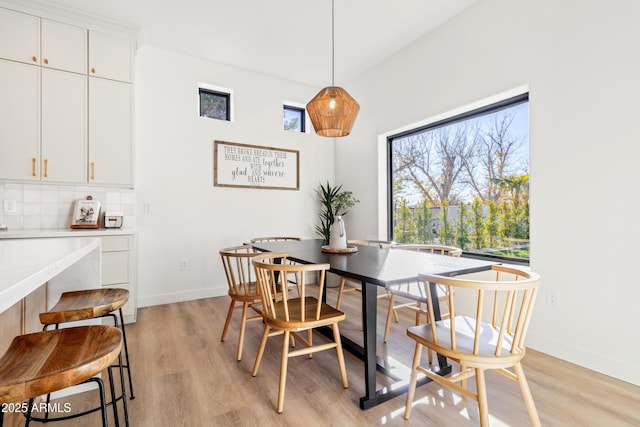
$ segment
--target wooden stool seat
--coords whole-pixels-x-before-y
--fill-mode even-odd
[[[81,383],[106,369],[117,359],[122,347],[122,332],[113,326],[95,326],[66,328],[23,335],[15,337],[7,350],[0,360],[0,403],[18,402],[66,388]]]
[[[40,314],[40,320],[42,324],[47,325],[94,318],[101,317],[119,309],[126,304],[129,298],[129,291],[125,289],[113,288],[99,288],[86,290],[67,292],[63,293],[57,303],[47,312]]]
[[[112,317],[116,328],[120,324],[123,340],[125,363],[123,367],[127,373],[130,391],[129,395],[130,399],[134,399],[133,384],[131,376],[131,369],[122,307],[129,301],[129,293],[128,289],[112,288],[96,288],[62,293],[58,301],[49,311],[39,314],[39,318],[45,329],[50,325],[55,325],[58,329],[58,324],[63,323],[105,317]],[[119,313],[119,322],[115,312]]]
[[[108,370],[115,423],[119,425],[112,371],[113,364],[117,359],[120,370],[125,423],[128,427],[128,416],[122,372],[121,352],[124,340],[121,330],[116,327],[99,325],[93,325],[51,330],[18,336],[13,339],[8,349],[0,358],[0,404],[28,402],[24,414],[26,419],[25,426],[29,426],[31,421],[48,422],[66,420],[91,413],[93,410],[55,418],[48,417],[40,418],[33,417],[31,412],[35,398],[87,382],[94,382],[98,385],[100,405],[96,410],[101,410],[103,427],[107,426],[105,391],[102,379],[97,375]],[[4,412],[0,412],[0,426],[4,425]]]

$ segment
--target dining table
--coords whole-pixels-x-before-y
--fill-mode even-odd
[[[268,252],[282,252],[288,254],[287,259],[301,264],[315,264],[326,263],[330,264],[330,272],[362,283],[362,345],[341,334],[343,347],[363,360],[364,364],[365,395],[360,398],[360,409],[368,409],[406,392],[408,388],[408,378],[396,378],[387,363],[376,355],[377,325],[377,297],[379,288],[410,281],[417,281],[419,273],[453,276],[488,270],[498,262],[462,257],[450,257],[432,253],[362,245],[355,245],[354,252],[327,252],[326,242],[320,238],[296,241],[258,242],[250,244],[257,250]],[[376,377],[377,371],[393,379],[395,383],[378,388]],[[451,368],[444,357],[439,356],[439,372],[444,375],[450,372]],[[439,306],[434,304],[436,320],[439,320]],[[432,295],[436,295],[435,284],[432,283]],[[429,382],[425,376],[418,384]],[[322,299],[326,301],[326,288]],[[332,333],[328,330],[322,333]]]

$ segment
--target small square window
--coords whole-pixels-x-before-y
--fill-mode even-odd
[[[284,130],[288,130],[293,131],[305,133],[305,109],[303,108],[284,105],[283,112],[283,126]]]
[[[205,117],[222,120],[230,121],[230,94],[228,93],[221,92],[199,88],[200,108],[200,116]]]

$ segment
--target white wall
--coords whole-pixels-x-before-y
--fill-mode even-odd
[[[638,211],[630,205],[637,192],[637,147],[640,142],[640,129],[637,125],[640,114],[640,57],[637,49],[640,38],[640,3],[633,0],[596,1],[592,0],[484,0],[346,87],[362,107],[350,140],[336,142],[336,180],[355,192],[361,201],[349,215],[353,221],[348,224],[351,236],[376,237],[385,218],[377,214],[379,205],[384,204],[384,191],[372,192],[371,183],[377,180],[384,184],[384,143],[378,143],[378,137],[522,86],[530,91],[531,209],[531,268],[544,277],[528,336],[529,347],[621,379],[640,385],[639,342],[640,313],[637,309],[640,293],[636,270],[640,237]],[[550,288],[559,291],[559,307],[547,305],[546,294]],[[351,164],[357,160],[362,165],[355,174]],[[605,209],[615,204],[623,209]]]
[[[144,306],[226,294],[227,285],[218,251],[227,246],[242,244],[253,237],[273,235],[289,235],[311,238],[315,237],[313,228],[319,209],[314,192],[320,182],[334,179],[334,140],[283,130],[283,100],[305,103],[314,96],[317,89],[143,45],[138,51],[136,61],[136,180],[139,257],[138,279],[139,305]],[[300,191],[213,187],[213,140],[300,150]],[[198,81],[234,90],[234,122],[228,122],[198,117]],[[189,259],[189,270],[180,271],[180,259]],[[145,214],[145,205],[150,205],[152,211]]]

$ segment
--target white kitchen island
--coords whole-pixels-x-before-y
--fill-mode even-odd
[[[2,354],[14,336],[39,330],[38,314],[54,305],[62,292],[76,290],[96,288],[101,287],[101,239],[97,237],[68,237],[70,238],[0,239],[0,354]]]

